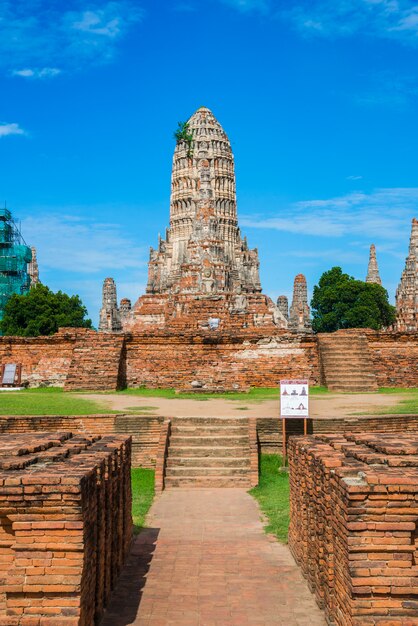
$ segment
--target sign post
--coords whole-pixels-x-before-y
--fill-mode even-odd
[[[286,467],[287,450],[286,441],[286,419],[302,418],[304,421],[304,434],[307,435],[307,421],[309,417],[309,381],[305,379],[280,380],[280,418],[282,421],[282,458],[283,468]]]

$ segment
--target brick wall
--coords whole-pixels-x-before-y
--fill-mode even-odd
[[[319,384],[320,368],[316,336],[281,333],[266,335],[266,331],[250,329],[224,335],[217,331],[191,332],[180,329],[169,332],[158,330],[151,333],[126,334],[124,343],[121,335],[101,335],[85,329],[61,329],[55,336],[34,338],[0,337],[0,364],[14,362],[22,363],[22,381],[32,386],[47,385],[64,386],[68,389],[88,388],[93,389],[114,389],[126,383],[128,387],[146,386],[151,388],[166,387],[188,390],[201,388],[217,391],[276,386],[280,378],[303,377],[309,378],[313,384]],[[373,366],[379,386],[393,386],[412,387],[418,385],[418,335],[361,330],[367,335]]]
[[[404,626],[417,624],[418,596],[418,548],[417,533],[418,511],[418,435],[383,434],[320,435],[290,439],[289,451],[291,519],[289,533],[289,545],[316,595],[319,604],[325,608],[329,620],[339,626],[360,626],[371,625]]]
[[[128,435],[132,437],[132,465],[150,468],[155,467],[161,430],[164,418],[160,416],[151,416],[124,414],[99,414],[86,416],[0,416],[0,433],[13,433],[22,434],[28,432],[57,431],[68,431],[82,433],[98,433],[102,435]],[[383,416],[364,416],[345,418],[322,419],[318,418],[308,422],[310,433],[317,433],[384,432],[390,433],[403,432],[418,433],[418,415],[385,415]],[[260,452],[267,453],[281,454],[282,447],[282,432],[281,423],[277,418],[257,418],[257,430]],[[303,421],[298,419],[287,420],[286,433],[288,437],[303,434]]]
[[[308,421],[308,434],[332,433],[346,433],[383,432],[392,433],[403,432],[418,433],[418,414],[406,415],[382,415],[334,418],[315,418]],[[257,427],[261,451],[265,453],[281,453],[282,439],[282,425],[277,418],[258,418]],[[287,419],[286,424],[286,436],[303,435],[303,419]]]
[[[106,605],[131,545],[132,530],[130,468],[130,439],[123,436],[90,436],[56,432],[48,433],[0,435],[0,559],[2,574],[0,581],[0,624],[10,626],[91,626],[96,623]]]
[[[13,433],[22,434],[28,432],[51,431],[67,431],[83,433],[98,433],[102,435],[118,434],[132,436],[132,466],[154,467],[157,451],[160,430],[163,419],[162,417],[117,414],[99,415],[80,416],[0,416],[0,433]]]
[[[76,342],[76,333],[62,331],[49,337],[26,338],[18,337],[0,337],[0,364],[11,363],[22,363],[22,383],[28,383],[34,387],[46,385],[55,386],[64,386],[72,359],[73,350]]]
[[[267,337],[249,332],[234,336],[222,335],[208,331],[197,334],[180,334],[155,333],[151,335],[132,335],[126,341],[127,363],[127,387],[168,387],[189,390],[202,388],[216,391],[240,389],[247,389],[251,386],[256,387],[276,387],[281,377],[307,377],[316,385],[319,380],[319,367],[316,340],[314,336],[284,334]]]
[[[373,362],[374,369],[379,387],[418,387],[418,333],[412,333],[367,332],[369,347]]]

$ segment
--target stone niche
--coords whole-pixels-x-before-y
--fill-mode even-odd
[[[73,435],[67,432],[0,435],[0,559],[2,574],[0,581],[0,626],[93,626],[100,618],[130,548],[132,535],[130,468],[131,440],[125,436],[111,436]]]
[[[289,534],[289,545],[320,605],[325,608],[328,620],[338,626],[417,626],[418,620],[418,434],[408,435],[383,434],[321,435],[291,438],[289,448],[291,520]]]

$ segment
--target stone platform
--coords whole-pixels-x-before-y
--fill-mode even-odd
[[[92,626],[102,613],[130,548],[132,533],[130,469],[131,441],[125,436],[113,436],[73,435],[67,432],[0,435],[0,603],[0,626]]]

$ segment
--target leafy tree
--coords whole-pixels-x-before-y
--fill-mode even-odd
[[[391,325],[395,319],[395,307],[389,304],[387,291],[380,285],[357,280],[347,274],[343,273],[341,267],[334,267],[322,274],[318,285],[314,287],[311,304],[313,317],[313,329],[317,332],[331,332],[345,328],[371,328],[377,330]]]
[[[5,306],[3,319],[0,323],[0,331],[5,335],[31,336],[48,335],[54,334],[61,327],[75,327],[92,328],[92,321],[86,318],[87,312],[78,295],[70,296],[60,291],[54,293],[45,285],[37,284],[25,295],[13,295]]]

